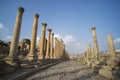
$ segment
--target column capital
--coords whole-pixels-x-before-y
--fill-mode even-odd
[[[51,32],[53,30],[49,28],[47,30]]]
[[[23,7],[19,7],[18,9],[20,13],[23,13],[24,12],[24,8]]]
[[[110,34],[106,36],[111,37],[113,36]]]
[[[96,28],[97,27],[92,26],[91,30],[95,30]]]
[[[39,14],[36,13],[34,16],[35,18],[39,18]]]
[[[48,24],[44,22],[44,23],[41,24],[44,25],[46,28],[47,25]]]

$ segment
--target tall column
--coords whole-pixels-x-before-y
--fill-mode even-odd
[[[64,56],[63,50],[64,46],[63,41],[64,40],[60,39],[60,46],[59,44],[60,50],[60,57],[63,58]]]
[[[44,50],[45,40],[46,31],[47,23],[42,23],[42,32],[41,41],[40,48],[41,46],[40,51],[39,59],[43,59],[43,54],[45,54]]]
[[[48,36],[47,47],[46,58],[48,58],[49,60],[50,56],[50,44],[51,40],[50,42],[51,34],[52,29],[51,31],[51,29],[47,29],[48,31]]]
[[[52,33],[51,41],[51,45],[50,49],[51,47],[50,52],[50,57],[53,58],[54,58],[53,50],[54,40],[54,33]]]
[[[108,35],[107,37],[108,43],[109,51],[111,55],[114,54],[115,54],[115,49],[113,41],[112,35]]]
[[[30,44],[31,48],[30,46],[30,52],[27,56],[26,58],[31,61],[32,60],[37,60],[36,47],[36,41],[37,33],[38,21],[39,15],[37,14],[35,14],[34,17],[33,25],[32,32],[31,45]]]
[[[94,47],[97,60],[99,57],[99,51],[97,39],[96,32],[95,30],[97,29],[94,27],[92,27],[91,30],[92,30],[92,34],[94,43]]]
[[[10,51],[9,54],[5,59],[7,63],[12,64],[13,61],[14,63],[13,59],[14,61],[17,57],[17,52],[19,40],[20,32],[22,22],[22,18],[24,10],[24,8],[23,7],[19,7],[18,10],[18,11],[15,24],[14,26],[14,30],[11,43],[10,47]]]
[[[45,59],[46,52],[47,46],[47,39],[45,38],[44,46],[44,50],[43,59]]]
[[[57,44],[57,38],[55,36],[55,40],[54,49],[54,59],[58,58],[57,57],[57,48],[56,50]]]

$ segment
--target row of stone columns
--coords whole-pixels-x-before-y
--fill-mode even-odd
[[[99,60],[99,50],[97,38],[96,33],[96,28],[94,27],[91,28],[92,32],[93,40],[94,44],[94,48],[91,48],[91,45],[89,44],[87,49],[86,52],[87,55],[86,56],[88,60],[90,59],[94,59]],[[112,55],[116,54],[115,53],[115,49],[113,40],[112,35],[108,35],[107,38],[109,50],[109,53]]]
[[[40,42],[40,51],[39,56],[36,52],[36,42],[37,32],[38,24],[39,14],[35,14],[34,17],[32,32],[31,42],[30,49],[30,54],[29,52],[25,59],[28,60],[32,61],[32,60],[43,59],[47,58],[48,59],[56,58],[58,54],[61,54],[63,57],[62,53],[63,55],[63,49],[64,51],[62,44],[63,46],[63,42],[57,41],[60,43],[58,44],[55,40],[55,45],[58,45],[54,47],[53,44],[54,46],[54,34],[53,32],[51,37],[51,31],[52,31],[51,29],[47,29],[48,31],[48,39],[46,39],[46,31],[47,23],[42,23],[42,34]],[[12,39],[11,44],[9,55],[5,58],[5,61],[10,64],[14,64],[13,63],[17,58],[17,50],[19,41],[20,31],[22,21],[22,17],[23,15],[24,9],[23,7],[19,7],[18,10],[17,16],[16,19],[14,31]],[[58,48],[60,48],[61,51],[58,52],[60,53],[54,52],[59,49],[55,49]]]
[[[65,51],[65,46],[61,38],[60,40],[56,38],[55,38],[55,42],[54,53],[54,57],[58,59],[59,58],[68,58],[68,56],[66,52]]]

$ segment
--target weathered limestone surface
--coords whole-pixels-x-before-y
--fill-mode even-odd
[[[47,23],[42,23],[42,34],[41,38],[41,42],[40,46],[41,44],[40,50],[40,54],[38,58],[41,59],[43,58],[43,54],[45,54],[44,51],[44,44],[45,46],[44,42],[45,44],[45,39],[46,31]]]
[[[38,20],[39,16],[40,15],[36,14],[34,16],[33,26],[32,30],[32,34],[31,43],[30,52],[27,56],[26,58],[31,61],[32,60],[36,60],[37,59],[36,48],[36,40],[37,34]]]
[[[54,58],[54,48],[53,50],[54,46],[54,33],[52,33],[51,41],[50,54],[50,58]]]
[[[47,29],[48,31],[48,38],[47,45],[46,58],[50,59],[50,51],[51,39],[51,32],[52,30],[51,29]]]
[[[93,27],[91,28],[93,37],[94,45],[94,49],[96,56],[97,60],[99,56],[99,51],[97,39],[96,33],[96,29],[97,28]]]
[[[19,40],[20,32],[22,20],[23,12],[24,12],[24,8],[23,7],[20,7],[19,6],[18,11],[15,24],[14,29],[13,35],[10,47],[10,51],[9,54],[5,59],[8,64],[15,65],[13,64],[14,60],[15,59],[17,58],[17,51]]]
[[[88,67],[82,64],[78,63],[75,61],[68,60],[70,61],[66,61],[58,64],[45,70],[41,72],[39,72],[34,75],[27,78],[26,80],[34,80],[32,79],[36,80],[40,80],[38,79],[45,80],[108,80],[103,77],[97,74],[92,72],[92,70]]]
[[[109,51],[111,55],[114,54],[115,54],[115,49],[113,41],[112,35],[108,35],[107,37],[108,39],[108,43]]]
[[[108,79],[113,80],[113,78],[112,71],[107,70],[103,69],[100,69],[99,74],[107,78]]]

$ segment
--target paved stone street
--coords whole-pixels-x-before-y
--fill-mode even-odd
[[[69,60],[70,61],[66,61],[53,66],[43,71],[39,72],[38,72],[35,74],[27,78],[27,80],[108,80],[104,78],[96,73],[93,73],[91,69],[88,67],[75,61]]]

